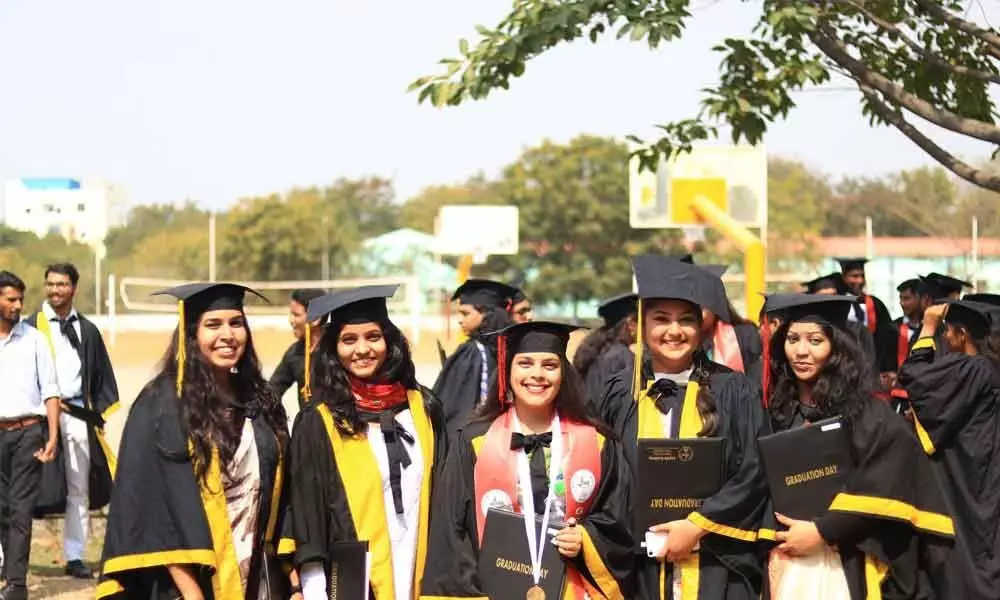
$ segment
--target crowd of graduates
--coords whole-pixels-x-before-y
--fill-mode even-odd
[[[589,332],[570,358],[566,352],[574,326],[535,319],[524,291],[497,281],[470,279],[454,292],[459,322],[468,339],[448,358],[431,389],[418,382],[408,343],[386,308],[395,286],[368,286],[326,294],[297,292],[289,304],[303,334],[269,382],[262,375],[243,307],[248,288],[232,284],[192,284],[164,291],[178,299],[179,324],[158,371],[133,404],[121,441],[102,562],[98,598],[327,599],[518,598],[705,600],[776,599],[993,599],[1000,584],[1000,422],[996,403],[1000,382],[1000,296],[961,293],[967,282],[931,273],[898,286],[904,317],[893,322],[883,302],[865,292],[864,259],[839,259],[842,270],[807,283],[805,292],[767,295],[758,325],[739,316],[726,296],[721,265],[695,265],[690,257],[645,255],[631,259],[637,288],[601,304],[602,326]],[[289,432],[279,393],[298,381],[301,408]],[[683,463],[698,466],[682,477],[654,476]],[[665,505],[689,507],[663,514],[648,509]]]

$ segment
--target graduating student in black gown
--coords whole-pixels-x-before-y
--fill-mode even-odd
[[[525,510],[525,491],[529,489],[536,514],[544,514],[547,496],[552,498],[549,529],[559,529],[555,545],[546,551],[558,551],[567,566],[566,586],[559,600],[607,599],[616,600],[636,597],[630,588],[633,541],[630,528],[631,492],[630,473],[614,434],[588,413],[581,379],[564,356],[572,326],[536,321],[511,326],[502,333],[503,361],[487,400],[450,450],[444,473],[435,490],[430,553],[438,559],[429,564],[421,596],[428,599],[471,598],[486,600],[478,564],[483,534],[488,528],[486,510],[493,507],[521,513]],[[530,481],[526,486],[517,476],[515,467],[520,453],[530,454]],[[564,462],[552,483],[548,475],[557,442]],[[561,436],[553,436],[557,420]]]
[[[937,304],[925,310],[920,337],[899,373],[899,382],[907,391],[919,440],[930,457],[942,489],[952,509],[958,534],[956,551],[949,564],[948,581],[966,584],[966,588],[956,587],[954,594],[946,597],[982,600],[997,598],[1000,581],[1000,538],[997,527],[1000,522],[1000,363],[1000,333],[995,306],[962,299],[951,304]],[[942,339],[947,353],[936,355],[934,333],[943,328]]]
[[[598,308],[598,314],[603,320],[602,326],[588,333],[577,348],[573,360],[574,367],[583,379],[589,399],[594,402],[596,396],[601,393],[606,382],[612,375],[631,365],[634,359],[631,348],[635,341],[637,296],[632,293],[615,296],[604,301]]]
[[[738,315],[727,296],[725,287],[721,278],[727,269],[725,265],[706,264],[698,266],[707,275],[703,283],[704,289],[702,294],[705,299],[702,309],[703,315],[702,323],[703,349],[709,359],[740,373],[746,373],[752,369],[754,364],[759,362],[762,348],[758,330],[754,324]]]
[[[194,283],[159,292],[179,298],[179,324],[157,374],[140,393],[131,408],[122,437],[114,489],[110,504],[97,597],[136,600],[190,599],[249,600],[288,598],[287,581],[273,554],[283,510],[283,456],[288,434],[285,411],[262,375],[243,307],[246,287],[223,283]]]
[[[281,552],[294,549],[295,564],[300,568],[305,598],[325,597],[340,555],[355,542],[366,542],[370,560],[370,597],[374,600],[408,600],[417,596],[428,560],[427,545],[431,491],[447,451],[440,406],[417,381],[407,339],[388,316],[386,302],[399,286],[367,286],[326,295],[310,302],[308,317],[310,322],[331,315],[319,345],[310,378],[311,404],[295,419],[289,458],[290,481],[291,539],[282,539]]]
[[[775,539],[776,548],[770,553],[770,596],[774,600],[820,597],[856,600],[966,597],[943,593],[952,583],[942,570],[954,538],[954,527],[927,460],[905,421],[896,415],[887,403],[873,397],[872,378],[865,372],[870,369],[847,327],[847,317],[855,299],[849,296],[777,294],[768,298],[769,307],[783,314],[783,322],[770,341],[770,378],[768,408],[775,432],[805,426],[820,420],[839,417],[849,436],[853,462],[842,491],[835,496],[825,513],[810,522],[777,515],[777,531],[761,530],[762,539]]]
[[[321,328],[321,322],[310,322],[306,320],[308,306],[310,301],[323,295],[324,291],[317,289],[298,289],[291,293],[289,301],[289,320],[296,341],[287,349],[268,381],[280,399],[293,384],[297,386],[299,411],[303,408],[307,400],[307,391],[305,383],[306,359],[305,349],[308,340],[310,347],[310,352],[314,352],[319,339]]]
[[[444,414],[447,432],[450,437],[468,421],[476,407],[484,401],[488,391],[488,383],[496,368],[496,340],[493,334],[511,323],[510,310],[517,290],[505,284],[491,280],[471,279],[460,286],[451,298],[458,301],[459,324],[468,337],[445,362],[433,387],[433,394],[440,400]]]
[[[884,383],[889,384],[892,378],[890,374],[894,374],[898,367],[896,363],[896,346],[898,331],[885,304],[878,298],[866,292],[866,277],[865,266],[869,259],[860,257],[834,258],[840,265],[843,279],[851,293],[858,297],[858,304],[853,309],[853,318],[864,326],[873,336],[878,374],[887,374],[883,379]]]
[[[701,327],[703,294],[702,273],[695,267],[664,258],[646,256],[633,259],[639,297],[640,343],[651,359],[648,371],[639,367],[641,355],[633,366],[611,378],[605,388],[602,405],[618,407],[610,413],[613,426],[621,438],[627,459],[635,470],[639,438],[687,438],[712,436],[725,438],[725,481],[721,489],[687,518],[658,526],[656,530],[668,532],[666,556],[657,561],[636,550],[634,557],[638,581],[638,597],[653,600],[757,599],[765,576],[757,554],[756,540],[769,498],[757,452],[756,437],[770,433],[757,384],[746,377],[710,360],[702,353]],[[642,540],[646,532],[635,531],[636,538]]]

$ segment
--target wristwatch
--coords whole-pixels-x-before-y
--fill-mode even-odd
[[[301,585],[294,585],[289,588],[289,594],[292,595],[298,594],[302,593],[302,589]]]

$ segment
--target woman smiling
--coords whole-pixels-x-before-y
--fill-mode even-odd
[[[850,296],[777,294],[768,298],[769,310],[782,313],[784,321],[771,339],[769,412],[775,431],[783,431],[838,417],[848,434],[852,464],[841,492],[834,497],[825,512],[813,520],[796,520],[776,513],[782,530],[771,534],[779,545],[771,552],[769,568],[771,599],[779,600],[820,597],[838,599],[961,597],[942,593],[940,570],[955,532],[928,461],[906,423],[886,403],[872,396],[870,368],[848,327],[848,312],[856,299]]]
[[[122,437],[119,465],[109,512],[98,598],[202,600],[206,598],[276,599],[287,597],[280,585],[283,576],[272,562],[272,543],[282,509],[282,451],[287,440],[286,412],[262,376],[243,308],[245,291],[254,291],[235,284],[197,283],[161,291],[179,299],[180,319],[158,375],[144,388],[131,408]]]
[[[304,599],[327,599],[338,552],[348,547],[358,548],[357,541],[368,545],[360,550],[361,565],[369,553],[371,597],[377,600],[409,600],[417,594],[427,558],[426,547],[433,470],[443,461],[445,447],[440,409],[416,382],[415,369],[405,337],[388,316],[386,302],[399,286],[368,286],[335,293],[314,300],[309,303],[308,321],[332,315],[318,347],[310,379],[312,402],[297,418],[291,443],[290,462],[290,498],[296,565],[301,567]]]
[[[724,438],[723,483],[716,493],[704,499],[699,509],[684,518],[653,526],[649,533],[656,539],[666,533],[664,548],[653,558],[634,553],[640,598],[701,600],[758,598],[764,574],[755,556],[757,532],[767,504],[767,491],[756,449],[756,437],[768,433],[766,416],[761,407],[759,388],[742,374],[709,360],[703,351],[702,306],[714,299],[706,295],[705,274],[698,267],[657,256],[641,256],[633,259],[639,298],[639,342],[635,365],[608,380],[602,403],[609,411],[634,474],[639,467],[639,440]],[[648,353],[653,373],[642,372],[642,355]],[[636,531],[639,540],[646,532]]]
[[[436,490],[431,545],[432,555],[444,557],[431,564],[421,595],[427,598],[486,598],[479,559],[489,508],[539,516],[557,530],[553,544],[567,566],[566,584],[561,599],[627,598],[632,542],[627,514],[630,509],[629,478],[618,443],[606,428],[588,416],[581,378],[566,360],[565,351],[572,326],[537,321],[510,326],[499,336],[500,359],[497,375],[486,403],[461,433]],[[533,519],[525,519],[526,546],[539,548],[530,553],[535,587],[539,582],[537,567],[548,544],[540,543]],[[532,587],[527,598],[537,598],[541,589]]]

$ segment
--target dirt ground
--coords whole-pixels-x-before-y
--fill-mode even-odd
[[[109,348],[118,383],[123,407],[108,422],[106,433],[112,447],[117,448],[125,418],[132,401],[152,374],[168,343],[169,335],[164,333],[131,332],[119,334],[115,344]],[[93,598],[96,580],[88,582],[73,579],[63,575],[62,542],[62,519],[35,521],[34,527],[29,582],[31,599],[58,600],[89,600]],[[276,330],[254,331],[254,342],[267,377],[292,341],[291,332]],[[436,343],[437,335],[433,332],[423,332],[419,343],[413,346],[412,350],[420,382],[429,386],[433,384],[440,366]],[[104,517],[96,516],[92,520],[92,532],[86,558],[89,565],[96,570],[99,563],[104,532]],[[293,389],[284,398],[286,408],[292,418],[297,407]],[[459,339],[441,341],[449,353],[458,345]],[[576,333],[571,341],[571,352],[585,333]]]

